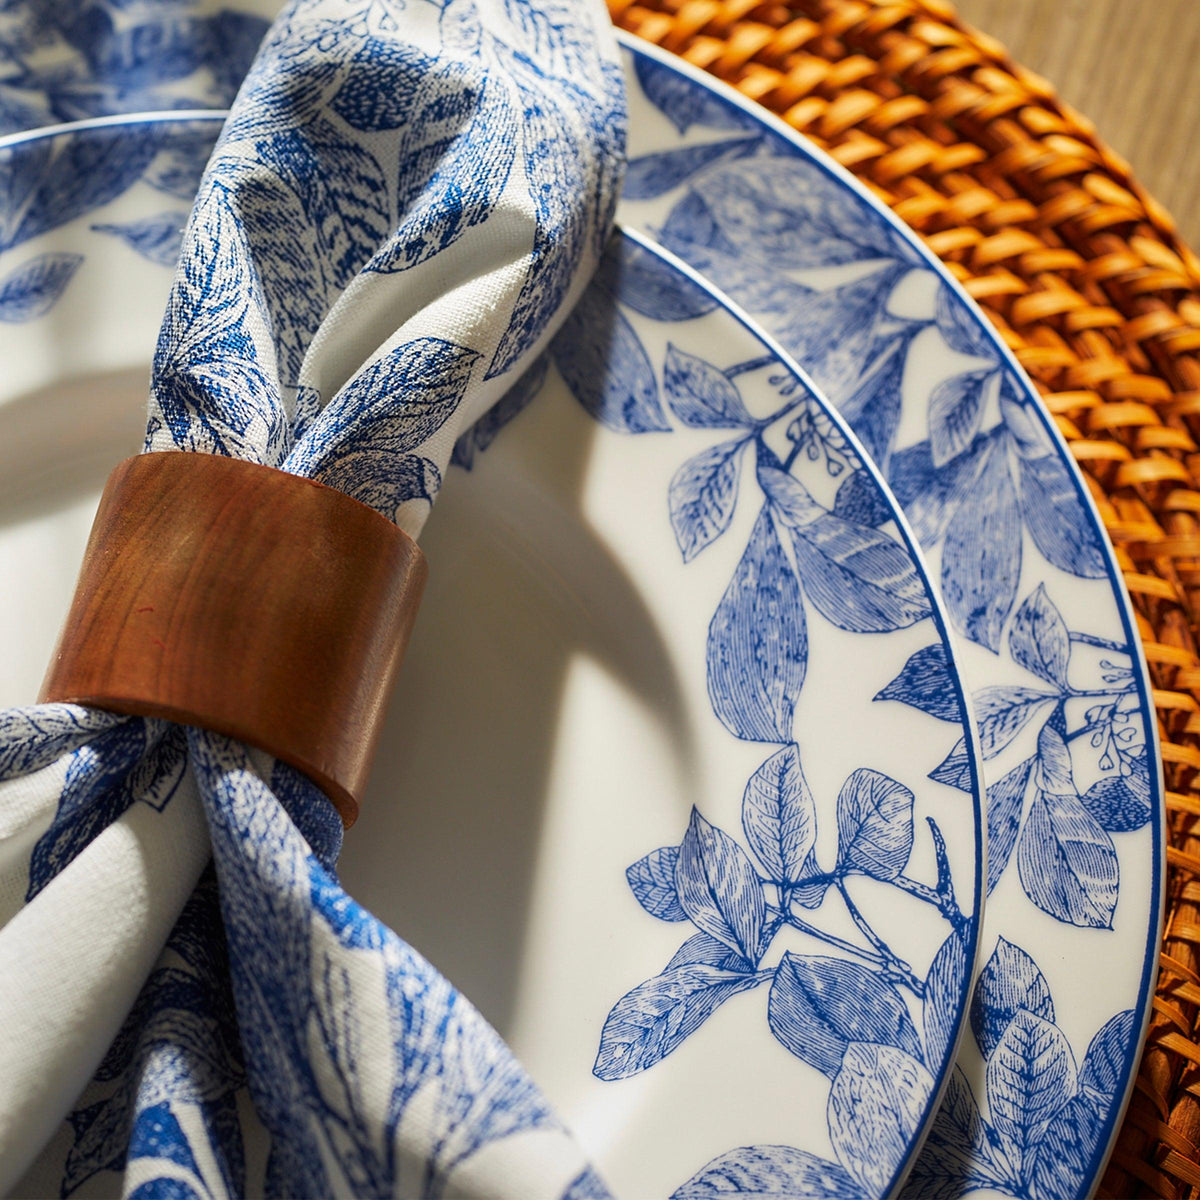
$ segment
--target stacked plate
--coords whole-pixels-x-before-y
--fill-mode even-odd
[[[1162,789],[1149,688],[1128,603],[1090,498],[1032,387],[972,302],[907,230],[839,168],[766,113],[674,59],[627,39],[631,163],[617,232],[600,276],[539,364],[456,448],[456,470],[423,539],[434,573],[363,815],[341,862],[348,889],[430,956],[494,1021],[622,1196],[947,1197],[976,1193],[1049,1200],[1087,1195],[1098,1179],[1129,1093],[1148,1014],[1161,915]],[[54,643],[103,477],[140,442],[145,379],[188,205],[240,69],[263,16],[157,7],[157,39],[179,38],[175,66],[127,84],[137,25],[74,34],[84,67],[47,89],[4,89],[0,179],[0,621],[24,632],[0,671],[0,704],[28,702]],[[62,36],[46,26],[3,29],[12,62]],[[105,1165],[78,1153],[76,1188]]]

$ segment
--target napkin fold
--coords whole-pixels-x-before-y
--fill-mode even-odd
[[[580,1150],[498,1035],[430,964],[344,893],[333,872],[342,830],[330,802],[297,771],[209,732],[60,704],[0,712],[0,1190],[25,1194],[122,1189],[129,1196],[273,1195],[590,1197],[608,1194]],[[588,0],[294,0],[275,21],[244,83],[199,189],[154,359],[146,448],[239,456],[321,480],[372,506],[415,536],[422,529],[458,436],[504,394],[556,329],[593,272],[610,226],[622,169],[624,110],[620,71],[603,7]]]

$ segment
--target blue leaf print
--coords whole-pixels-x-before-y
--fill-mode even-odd
[[[949,346],[960,354],[991,359],[996,359],[996,353],[986,334],[984,325],[975,318],[968,305],[964,304],[950,287],[944,284],[939,287],[935,303],[935,319],[939,331]]]
[[[835,1150],[849,1172],[871,1198],[885,1196],[925,1118],[927,1107],[935,1089],[935,1082],[918,1057],[893,1046],[854,1042],[848,1046],[840,1069],[832,1084],[828,1102],[829,1135]]]
[[[1058,695],[1037,689],[1008,685],[984,688],[973,697],[982,753],[985,760],[992,758],[1001,752],[1033,718],[1045,706],[1058,700]]]
[[[26,262],[0,280],[0,321],[11,323],[25,322],[44,315],[58,300],[83,260],[83,255],[53,252],[40,255]]]
[[[746,444],[746,439],[736,439],[708,448],[686,461],[675,474],[669,485],[668,500],[671,524],[685,563],[690,561],[728,528],[736,505],[740,467],[740,455]]]
[[[911,655],[900,674],[873,697],[877,701],[892,700],[909,705],[943,721],[960,722],[962,710],[956,682],[957,676],[948,660],[948,653],[945,644],[939,642],[922,648]]]
[[[911,336],[903,334],[893,339],[873,360],[856,384],[849,396],[839,407],[844,418],[858,436],[871,459],[886,471],[902,408],[902,384]]]
[[[987,788],[987,895],[993,891],[1009,862],[1016,843],[1024,804],[1024,799],[1036,759],[1030,758],[1019,764]]]
[[[626,872],[627,881],[634,895],[645,910],[654,916],[666,921],[681,921],[687,919],[687,915],[679,901],[675,882],[676,868],[680,849],[674,845],[654,850],[630,866]],[[723,953],[728,953],[728,947],[722,946]]]
[[[646,98],[668,118],[680,133],[684,133],[694,124],[723,129],[753,126],[753,119],[739,112],[737,108],[718,97],[699,92],[693,84],[673,70],[643,55],[634,55],[634,64],[637,80]]]
[[[629,238],[620,237],[610,243],[595,277],[595,285],[606,289],[611,297],[617,297],[635,311],[656,321],[685,321],[704,315],[717,307],[718,301],[710,290],[678,270],[660,255],[651,251]]]
[[[174,130],[170,142],[158,152],[142,175],[142,181],[155,189],[182,201],[193,202],[199,190],[205,168],[212,153],[219,129],[213,127],[216,123],[204,123],[191,130]]]
[[[1077,531],[1089,528],[1087,510],[1068,469],[1055,451],[1048,434],[1018,402],[1005,398],[1001,404],[1001,411],[1019,454],[1020,501],[1025,521],[1036,545],[1049,562],[1060,569],[1084,578],[1103,578],[1106,573],[1106,564],[1100,545],[1094,536],[1080,536]]]
[[[990,1058],[1018,1012],[1026,1011],[1050,1023],[1055,1022],[1055,1012],[1048,984],[1032,958],[1018,946],[1000,936],[996,947],[976,982],[970,1008],[970,1024],[984,1058]]]
[[[867,1200],[867,1196],[841,1165],[804,1151],[785,1146],[766,1145],[737,1148],[714,1159],[672,1194],[670,1200],[716,1200],[733,1195],[772,1200]]]
[[[737,388],[724,373],[703,360],[679,350],[674,345],[668,344],[663,371],[663,391],[672,410],[686,425],[696,428],[749,429],[755,424],[743,402]]]
[[[92,226],[93,230],[118,237],[139,254],[161,266],[171,268],[175,266],[179,257],[183,229],[187,219],[187,213],[167,211],[126,224],[100,224]]]
[[[974,1189],[1003,1185],[1003,1178],[987,1169],[993,1165],[991,1150],[978,1107],[960,1067],[954,1067],[926,1140],[901,1194],[904,1200],[954,1200]]]
[[[0,779],[13,779],[40,769],[76,749],[111,727],[134,720],[123,715],[67,704],[49,704],[0,709]]]
[[[925,1001],[923,1015],[927,1062],[937,1070],[950,1049],[957,1033],[964,985],[966,981],[968,966],[965,942],[961,934],[955,930],[948,936],[934,957],[925,985]]]
[[[288,456],[286,468],[354,495],[368,503],[379,500],[383,514],[390,518],[403,490],[435,488],[437,483],[424,459],[407,463],[398,456],[407,456],[440,429],[458,409],[479,356],[475,351],[439,338],[418,338],[395,347],[358,374],[328,405]]]
[[[872,476],[864,469],[850,471],[838,489],[833,510],[835,516],[853,523],[877,528],[893,520],[894,515],[887,501]]]
[[[420,89],[435,60],[414,45],[393,43],[379,39],[366,39],[328,105],[350,127],[365,132],[379,132],[401,128],[419,121],[417,106],[421,98]],[[447,95],[455,81],[448,70],[442,70],[431,90],[440,103],[428,106],[448,116],[467,117],[473,115],[474,92],[463,73],[459,93],[448,102]],[[455,129],[447,123],[441,130],[443,144],[450,144]]]
[[[549,363],[548,356],[544,353],[539,356],[502,398],[470,427],[456,442],[450,461],[466,470],[472,469],[476,453],[486,451],[501,430],[524,411],[542,389]]]
[[[682,147],[645,155],[629,160],[622,193],[625,199],[635,201],[653,199],[670,191],[699,173],[707,166],[726,159],[742,159],[762,145],[761,137],[750,136]]]
[[[1071,651],[1069,632],[1058,610],[1049,598],[1043,582],[1020,606],[1014,618],[1009,637],[1010,650],[1014,659],[1027,670],[1060,689],[1067,689],[1067,672]]]
[[[1076,794],[1060,794],[1038,789],[1018,844],[1018,867],[1024,891],[1037,906],[1057,920],[1086,928],[1111,928],[1118,896],[1119,862],[1111,837],[1082,805]]]
[[[859,768],[850,775],[837,796],[838,863],[846,869],[858,871],[880,880],[895,879],[904,868],[912,851],[914,795],[908,788],[882,773],[868,768]]]
[[[1038,761],[1042,786],[1045,790],[1064,795],[1076,795],[1071,756],[1061,733],[1048,722],[1038,734]]]
[[[965,740],[960,738],[945,759],[929,773],[928,778],[935,781],[968,793],[972,792],[974,785],[971,756],[967,752]]]
[[[748,842],[773,881],[788,884],[801,880],[816,838],[816,809],[814,799],[803,774],[797,744],[791,743],[768,758],[755,772],[748,782],[743,796],[742,823]]]
[[[678,966],[694,963],[706,964],[734,971],[747,972],[751,970],[751,964],[741,955],[707,933],[700,931],[687,938],[669,961],[665,969],[668,971]]]
[[[26,198],[18,211],[0,214],[0,251],[8,250],[111,201],[135,183],[156,153],[159,145],[153,136],[132,136],[120,128],[89,131],[88,135],[58,138],[44,157],[0,152],[0,168],[30,173],[18,183]]]
[[[892,1046],[919,1060],[922,1054],[919,1036],[900,993],[875,970],[846,960],[786,952],[776,971],[768,999],[768,1020],[772,1033],[789,1051],[832,1079],[840,1072],[847,1047],[862,1041]]]
[[[708,1018],[717,1007],[732,996],[756,986],[760,981],[757,976],[704,964],[692,963],[674,967],[638,986],[617,1002],[605,1022],[593,1071],[597,1078],[608,1081],[628,1078],[654,1065],[675,1049]]]
[[[680,846],[676,870],[676,887],[680,903],[688,916],[698,928],[730,947],[751,963],[758,962],[766,909],[763,887],[748,857],[736,841],[704,819],[697,810],[693,809],[688,829]]]
[[[1129,1050],[1133,1043],[1138,1028],[1133,1010],[1125,1010],[1110,1019],[1095,1036],[1088,1046],[1079,1078],[1080,1085],[1094,1090],[1106,1096],[1116,1096],[1129,1068]]]
[[[640,340],[627,319],[616,309],[604,288],[593,282],[564,322],[551,344],[552,359],[573,395],[592,417],[617,433],[641,433],[671,429],[661,408],[655,375]]]
[[[1141,828],[1150,820],[1151,814],[1148,782],[1142,774],[1132,772],[1127,775],[1110,776],[1097,781],[1080,797],[1083,806],[1102,828],[1111,833],[1131,832]]]
[[[974,486],[988,457],[988,449],[999,439],[993,431],[977,439],[973,447],[941,469],[933,465],[930,446],[927,440],[893,454],[888,465],[888,481],[920,544],[935,544],[941,541],[949,524],[962,502]]]
[[[995,400],[999,393],[1000,373],[990,368],[965,372],[946,379],[935,387],[929,398],[929,439],[933,463],[937,467],[942,467],[965,451],[974,439],[989,403]]]
[[[998,653],[1001,633],[1015,599],[1020,572],[1022,525],[1003,444],[992,445],[977,481],[949,523],[944,546],[941,571],[942,593],[953,622],[969,639]]]
[[[930,616],[929,598],[910,554],[889,536],[871,528],[844,521],[824,509],[795,478],[764,461],[761,453],[757,477],[770,503],[789,531],[806,593],[823,616],[838,627],[857,633],[884,632],[907,627]]]
[[[794,707],[805,677],[808,651],[807,634],[799,584],[779,542],[769,510],[765,508],[756,521],[746,549],[711,622],[707,642],[707,674],[709,695],[716,715],[734,735],[747,740],[780,743],[791,742]]]
[[[986,1069],[987,1093],[993,1123],[1006,1152],[1022,1175],[1029,1165],[1031,1156],[1054,1117],[1076,1093],[1076,1067],[1067,1039],[1056,1025],[1026,1010],[1020,1010],[1014,1016],[988,1060]]]
[[[1033,1153],[1032,1185],[1039,1200],[1074,1200],[1078,1196],[1080,1181],[1090,1179],[1093,1158],[1099,1148],[1107,1117],[1093,1097],[1082,1092],[1072,1098],[1059,1112],[1050,1124]]]

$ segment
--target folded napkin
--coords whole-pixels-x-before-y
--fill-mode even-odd
[[[532,1082],[476,1011],[420,956],[343,892],[333,871],[342,829],[331,803],[299,772],[213,733],[62,704],[0,712],[0,1190],[25,1195],[116,1192],[143,1197],[272,1195],[592,1197],[607,1193]],[[200,188],[154,359],[146,448],[237,455],[317,479],[374,507],[415,537],[428,513],[457,437],[508,389],[552,333],[588,280],[610,227],[622,164],[624,108],[620,73],[602,5],[586,0],[294,0],[274,23],[240,92]]]

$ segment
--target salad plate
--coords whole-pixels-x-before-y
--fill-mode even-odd
[[[624,38],[631,109],[630,165],[620,219],[650,233],[738,302],[793,355],[837,406],[889,482],[928,560],[950,616],[966,684],[973,694],[987,787],[988,899],[980,971],[959,1063],[929,1142],[911,1177],[911,1195],[948,1197],[978,1191],[1042,1200],[1089,1195],[1100,1177],[1132,1085],[1151,1005],[1160,933],[1164,845],[1163,791],[1150,689],[1131,611],[1110,546],[1080,475],[1030,383],[976,306],[911,232],[834,162],[760,107],[672,56],[632,38]],[[941,686],[935,676],[913,671],[888,691],[895,701],[933,712]],[[931,774],[952,784],[961,761],[957,747]],[[841,504],[861,513],[848,482]]]
[[[982,790],[976,741],[943,610],[902,514],[850,430],[788,356],[698,276],[635,233],[616,237],[601,272],[542,360],[461,442],[422,541],[433,572],[364,805],[339,867],[348,891],[407,937],[481,1008],[513,1048],[618,1195],[695,1197],[733,1189],[872,1200],[897,1194],[938,1105],[966,1019],[984,887]],[[221,121],[186,115],[25,135],[0,146],[6,238],[0,253],[0,471],[0,617],[23,634],[0,670],[0,704],[24,703],[35,693],[73,586],[91,516],[107,471],[140,444],[148,367],[169,285],[184,203]],[[67,1127],[59,1140],[82,1195],[113,1187],[102,1149],[75,1150]],[[905,702],[914,679],[930,680],[926,706]],[[936,779],[938,764],[957,755],[955,779]]]

